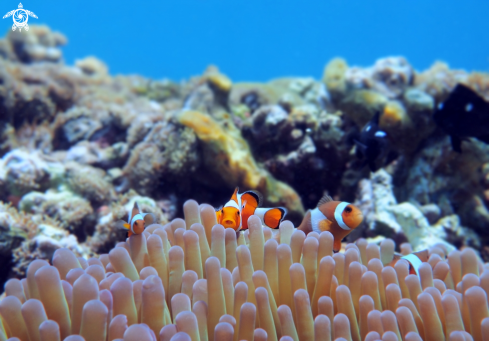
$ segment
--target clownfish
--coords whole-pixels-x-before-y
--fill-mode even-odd
[[[332,233],[334,237],[334,241],[333,250],[336,252],[340,251],[342,239],[348,235],[354,229],[360,225],[363,220],[363,215],[359,208],[347,202],[335,201],[329,196],[325,195],[320,200],[316,208],[307,212],[301,224],[298,228],[307,234],[308,233],[313,231],[320,233],[324,231],[328,231]]]
[[[217,222],[226,228],[232,228],[236,231],[244,230],[248,229],[248,220],[251,215],[255,215],[259,217],[264,225],[274,229],[278,228],[284,217],[287,212],[285,208],[281,207],[273,208],[265,208],[259,207],[262,203],[262,197],[257,192],[251,191],[247,191],[241,194],[238,193],[238,188],[236,188],[230,200],[222,207],[216,210],[216,214]]]
[[[419,277],[419,271],[418,273],[419,268],[423,262],[427,262],[429,258],[429,250],[423,250],[421,251],[415,252],[407,255],[403,255],[395,253],[392,261],[387,265],[394,267],[397,262],[401,259],[403,259],[407,261],[409,265],[409,274],[418,275]]]
[[[156,220],[153,213],[142,213],[137,202],[135,202],[132,211],[128,215],[128,222],[124,221],[125,220],[120,220],[116,222],[116,226],[120,229],[128,231],[128,237],[134,234],[140,234],[144,232],[145,227],[152,223]]]

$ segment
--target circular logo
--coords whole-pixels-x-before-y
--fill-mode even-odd
[[[26,11],[22,9],[17,9],[13,15],[13,19],[14,23],[18,26],[23,26],[27,23],[28,19],[28,15]]]

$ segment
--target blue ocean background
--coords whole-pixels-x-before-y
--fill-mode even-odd
[[[66,64],[73,64],[75,60],[90,55],[96,56],[108,64],[111,74],[139,74],[153,78],[169,78],[177,80],[201,74],[208,64],[215,64],[235,81],[262,81],[285,76],[310,76],[320,79],[325,63],[335,56],[342,56],[351,65],[369,66],[379,58],[394,55],[404,55],[417,70],[427,69],[435,60],[445,61],[452,68],[471,70],[489,71],[489,0],[410,0],[352,0],[297,1],[293,0],[179,0],[175,1],[25,0],[24,8],[34,12],[40,19],[29,18],[29,24],[45,24],[65,34],[70,41],[64,50]],[[18,0],[1,0],[0,10],[6,13],[18,7]],[[6,32],[11,28],[12,20],[2,19],[0,29]]]

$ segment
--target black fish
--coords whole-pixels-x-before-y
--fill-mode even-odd
[[[473,90],[462,84],[457,84],[445,102],[440,103],[433,116],[435,123],[443,129],[451,138],[451,142],[453,150],[460,153],[462,152],[461,147],[462,140],[468,140],[469,137],[474,137],[485,143],[489,144],[489,104]]]
[[[357,147],[357,156],[363,159],[368,166],[373,173],[380,168],[382,163],[388,152],[389,148],[389,144],[386,132],[382,131],[379,126],[380,112],[377,112],[369,123],[362,129],[359,140],[355,140]]]

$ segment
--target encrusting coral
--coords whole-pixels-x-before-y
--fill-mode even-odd
[[[356,203],[361,209],[365,217],[364,223],[368,226],[368,232],[373,232],[379,237],[386,236],[397,241],[403,241],[408,240],[414,249],[419,250],[425,249],[435,244],[443,244],[449,252],[456,247],[469,246],[479,248],[483,243],[472,230],[460,226],[460,220],[458,216],[447,212],[441,218],[441,208],[435,204],[425,205],[416,205],[411,202],[398,202],[393,191],[392,176],[386,171],[382,169],[370,174],[370,179],[362,179],[359,184],[359,199]]]
[[[190,200],[184,204],[185,219],[176,219],[165,225],[154,224],[147,227],[142,235],[133,235],[106,254],[88,259],[77,257],[67,248],[55,251],[51,265],[42,259],[30,263],[25,279],[10,279],[5,286],[5,296],[0,302],[0,340],[43,341],[124,341],[189,340],[194,341],[279,340],[283,341],[336,340],[408,340],[447,341],[468,340],[482,341],[489,339],[489,313],[487,299],[489,291],[489,265],[483,263],[472,249],[454,250],[448,253],[443,245],[433,245],[429,250],[429,261],[419,266],[419,276],[410,274],[409,264],[401,259],[392,266],[395,244],[387,238],[379,246],[362,239],[345,246],[342,252],[333,254],[333,237],[329,232],[304,234],[287,221],[282,223],[278,233],[262,227],[258,217],[252,216],[249,221],[249,233],[241,233],[238,238],[233,230],[217,225],[214,210],[211,206]],[[409,244],[399,246],[403,255],[413,252]]]
[[[155,81],[139,76],[110,76],[106,64],[92,56],[76,62],[74,66],[64,65],[60,46],[66,44],[66,38],[44,26],[32,26],[30,32],[10,32],[0,43],[0,199],[12,204],[0,204],[0,281],[15,276],[5,284],[5,296],[0,302],[0,341],[160,340],[225,341],[430,340],[489,340],[489,265],[483,264],[471,246],[481,250],[481,256],[488,260],[489,147],[481,142],[464,143],[463,154],[454,154],[447,139],[436,127],[431,115],[457,84],[464,83],[489,101],[489,76],[452,69],[439,62],[425,72],[416,72],[402,56],[379,59],[371,68],[351,67],[341,58],[327,64],[322,82],[309,78],[283,78],[264,83],[235,83],[212,65],[201,75],[178,83],[167,80]],[[214,208],[188,200],[184,207],[185,220],[176,219],[167,224],[178,203],[193,193],[217,206],[225,192],[236,185],[261,191],[269,204],[288,206],[288,219],[300,218],[304,207],[315,204],[324,191],[360,205],[366,217],[362,236],[384,235],[346,245],[340,253],[332,254],[332,236],[328,233],[304,235],[286,220],[277,232],[262,228],[257,217],[250,218],[250,231],[239,235],[216,224]],[[371,174],[355,169],[355,141],[361,128],[378,112],[380,126],[399,155],[385,168]],[[144,211],[154,213],[158,222],[144,232],[114,246],[123,237],[114,222],[124,218],[136,199]],[[404,259],[392,265],[395,244],[384,236],[411,243],[399,245],[403,255],[428,247],[431,258],[413,275]],[[103,253],[96,258],[88,258],[93,252]]]
[[[205,159],[208,163],[207,167],[212,168],[221,176],[223,181],[229,186],[237,184],[246,188],[251,188],[259,190],[264,196],[265,200],[272,205],[285,205],[291,215],[301,215],[305,212],[302,204],[295,190],[286,184],[277,180],[264,169],[258,166],[253,157],[247,143],[240,135],[239,131],[234,127],[232,122],[225,122],[226,129],[218,122],[208,115],[197,111],[183,111],[178,118],[180,123],[193,129],[198,138],[205,143]]]
[[[332,60],[326,68],[323,79],[288,77],[261,83],[239,83],[212,65],[200,75],[176,82],[165,79],[156,81],[142,76],[109,75],[109,66],[92,56],[76,62],[73,66],[64,64],[60,46],[66,43],[66,38],[44,26],[32,26],[30,32],[10,32],[0,43],[0,200],[9,204],[0,203],[1,253],[5,260],[0,271],[0,283],[10,276],[21,276],[34,258],[50,259],[57,249],[67,247],[78,256],[109,252],[122,237],[114,222],[127,216],[127,206],[137,198],[145,211],[154,213],[162,225],[180,213],[181,204],[190,197],[220,207],[237,184],[241,190],[257,189],[264,194],[265,205],[286,206],[289,212],[285,218],[298,225],[306,208],[314,207],[325,192],[335,198],[361,204],[366,214],[365,223],[349,239],[373,237],[376,242],[388,236],[399,244],[408,239],[415,250],[443,242],[447,249],[473,246],[485,261],[489,259],[489,232],[489,146],[480,141],[463,142],[463,154],[453,152],[447,135],[434,123],[433,114],[458,83],[463,83],[489,101],[489,79],[488,74],[451,69],[440,62],[419,73],[402,57],[381,58],[370,67],[349,66],[343,59]],[[358,141],[365,124],[378,112],[380,117],[379,128],[387,134],[388,148],[380,172],[371,174],[358,158]],[[265,328],[248,337],[263,339]],[[386,181],[390,187],[388,193],[380,189]]]

